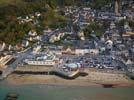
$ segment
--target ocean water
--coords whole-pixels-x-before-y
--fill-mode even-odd
[[[75,87],[66,86],[62,86],[46,85],[23,85],[13,86],[4,82],[0,82],[0,100],[4,100],[5,97],[7,93],[18,93],[19,95],[19,96],[18,100],[134,100],[134,87],[129,87],[111,88],[93,87],[79,87],[75,86]]]

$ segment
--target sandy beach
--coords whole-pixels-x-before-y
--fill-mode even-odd
[[[105,73],[99,72],[93,72],[95,71],[89,72],[88,70],[88,75],[84,77],[81,76],[75,79],[71,80],[64,79],[60,77],[53,75],[35,75],[25,74],[21,75],[17,74],[12,74],[7,77],[7,82],[10,84],[14,85],[31,84],[43,84],[58,85],[75,86],[102,86],[102,84],[111,84],[115,86],[115,87],[118,86],[134,86],[134,81],[129,79],[128,77],[122,74]]]

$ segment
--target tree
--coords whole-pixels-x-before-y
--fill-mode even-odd
[[[100,9],[106,5],[112,2],[114,0],[92,0],[90,4],[91,7],[95,9]]]
[[[39,32],[40,34],[44,27],[50,26],[56,28],[64,28],[66,25],[66,18],[62,15],[57,14],[54,10],[56,7],[56,6],[60,5],[60,4],[64,6],[65,5],[72,5],[74,2],[74,0],[19,0],[13,0],[16,2],[9,2],[9,4],[4,6],[0,6],[0,41],[2,41],[10,44],[15,44],[19,42],[24,38],[25,34],[27,34],[29,30],[33,29],[33,28]],[[19,16],[25,16],[31,14],[32,14],[37,11],[43,12],[42,13],[43,16],[39,19],[39,25],[35,25],[31,23],[19,24],[17,18]],[[8,0],[7,1],[8,3]]]
[[[96,22],[92,22],[88,27],[84,29],[84,33],[87,38],[90,38],[90,36],[93,30],[96,35],[97,36],[99,37],[100,36],[103,34],[105,29],[103,28],[105,27]]]

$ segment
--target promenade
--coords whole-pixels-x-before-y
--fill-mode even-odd
[[[57,75],[62,77],[71,78],[72,78],[79,74],[79,69],[78,69],[75,71],[69,71],[67,72],[62,69],[57,67],[47,66],[33,66],[25,65],[27,66],[23,66],[17,67],[14,71],[14,73],[21,74],[37,74],[52,75]]]

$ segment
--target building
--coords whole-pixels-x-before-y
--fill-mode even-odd
[[[39,55],[37,55],[32,58],[28,58],[24,60],[25,63],[29,65],[34,65],[47,66],[54,66],[57,62],[58,64],[59,60],[55,55],[46,54],[44,55],[37,56]]]
[[[71,63],[63,65],[66,66],[64,67],[70,70],[68,71],[76,71],[77,69],[82,67],[83,66],[79,63]]]
[[[14,59],[15,58],[11,55],[7,55],[5,56],[1,56],[0,59],[0,68],[4,69],[3,68],[5,69],[6,68],[8,63]]]
[[[89,49],[84,49],[76,48],[75,50],[75,54],[78,55],[84,55],[89,53]]]
[[[74,55],[75,53],[75,49],[70,47],[66,47],[68,48],[63,48],[62,53],[63,54],[70,54]]]
[[[82,31],[81,30],[78,34],[78,35],[81,40],[85,40],[84,32]]]
[[[61,38],[63,38],[65,34],[63,31],[59,30],[54,30],[56,31],[51,32],[49,36],[48,35],[49,39],[49,42],[53,43],[61,40]]]
[[[41,45],[38,46],[34,48],[33,49],[33,54],[38,54],[36,53],[40,52],[41,48]]]

